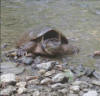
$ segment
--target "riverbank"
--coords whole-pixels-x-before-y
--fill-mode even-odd
[[[46,58],[39,56],[38,56],[33,60],[35,61],[31,63],[32,59],[31,61],[32,58],[28,59],[30,58],[24,57],[24,65],[23,63],[19,64],[6,57],[5,60],[6,61],[1,62],[0,66],[1,66],[1,74],[0,91],[1,91],[0,94],[2,96],[100,96],[100,71],[86,67],[80,64],[81,65],[75,66],[70,65],[66,62],[61,64],[61,63],[55,60],[49,59],[51,58]]]

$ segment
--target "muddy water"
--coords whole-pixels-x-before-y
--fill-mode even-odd
[[[69,64],[82,64],[94,67],[95,65],[95,68],[100,69],[100,59],[93,59],[90,55],[96,50],[100,50],[100,0],[1,0],[1,19],[2,17],[1,24],[1,38],[2,44],[6,43],[9,45],[8,48],[9,49],[13,48],[15,45],[16,40],[20,37],[20,34],[26,31],[28,31],[40,26],[42,27],[45,26],[50,26],[55,28],[59,30],[65,34],[69,39],[70,42],[80,47],[80,53],[77,55],[71,57],[69,61]]]

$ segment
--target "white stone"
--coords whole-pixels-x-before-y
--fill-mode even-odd
[[[89,91],[82,96],[98,96],[98,93],[94,90],[90,90],[92,91]]]
[[[0,96],[10,96],[11,94],[12,93],[17,90],[16,89],[16,88],[12,86],[8,86],[7,88],[1,90],[0,92]]]
[[[37,68],[41,69],[50,70],[55,64],[55,62],[53,61],[48,62],[39,64],[37,64]]]
[[[16,86],[21,87],[25,87],[26,86],[26,82],[18,82],[16,85]]]
[[[8,73],[6,74],[1,75],[0,79],[1,77],[1,82],[7,83],[14,82],[16,81],[16,77],[15,74],[11,73]]]
[[[94,80],[93,79],[92,84],[99,86],[100,86],[100,81]]]
[[[53,82],[60,82],[64,80],[64,78],[68,79],[67,78],[64,73],[59,73],[55,75],[52,79]]]
[[[71,90],[75,92],[79,92],[80,90],[80,86],[71,86],[70,89]]]
[[[51,84],[51,88],[56,89],[60,89],[65,87],[66,85],[65,84],[57,83],[52,85]]]
[[[47,78],[43,79],[40,83],[41,84],[48,84],[52,82],[53,81],[49,78]]]
[[[20,87],[17,91],[18,94],[21,94],[27,91],[28,90],[24,87]]]

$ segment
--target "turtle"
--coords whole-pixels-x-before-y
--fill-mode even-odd
[[[22,52],[23,53],[28,52],[26,53],[31,53],[37,55],[42,55],[51,56],[55,56],[64,54],[68,54],[71,53],[71,54],[75,52],[75,47],[70,45],[69,44],[68,40],[62,33],[55,29],[51,28],[43,28],[42,30],[38,31],[37,30],[28,32],[24,34],[18,42],[17,41],[16,47],[17,47],[19,51],[18,50],[18,54]]]

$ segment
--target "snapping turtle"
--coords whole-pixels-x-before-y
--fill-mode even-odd
[[[17,43],[17,44],[16,48],[17,47],[19,51],[18,50],[18,55],[20,52],[20,56],[22,51],[22,53],[25,52],[35,54],[54,56],[60,54],[70,54],[74,53],[77,49],[77,47],[75,50],[75,47],[68,44],[68,39],[62,34],[58,31],[51,28],[48,28],[44,29],[40,30],[42,31],[37,31],[37,30],[25,33],[22,37]]]

